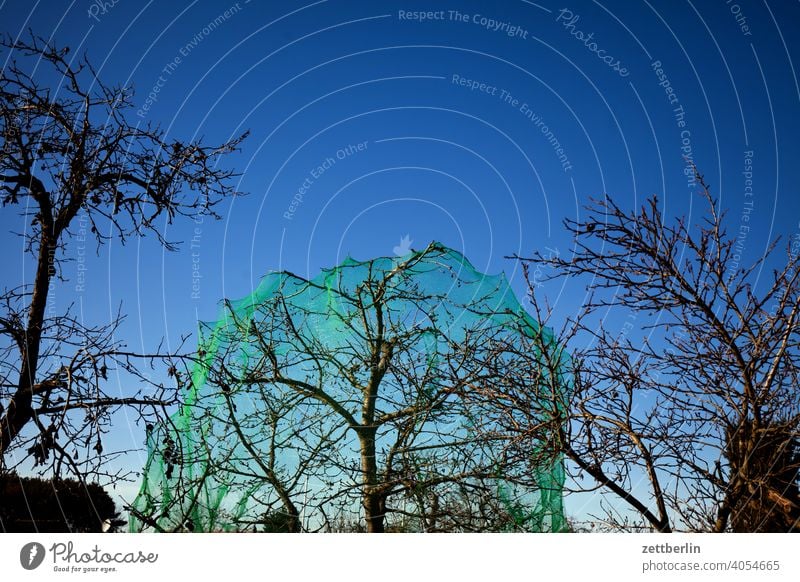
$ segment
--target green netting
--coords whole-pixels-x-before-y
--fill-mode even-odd
[[[308,280],[286,272],[267,274],[254,294],[225,304],[219,321],[202,325],[197,361],[184,405],[167,422],[148,429],[148,459],[129,523],[132,531],[359,531],[365,529],[393,531],[566,531],[562,502],[564,475],[561,457],[555,453],[563,400],[569,388],[566,370],[569,358],[521,306],[504,276],[481,275],[461,254],[436,244],[405,256],[360,262],[351,259]]]

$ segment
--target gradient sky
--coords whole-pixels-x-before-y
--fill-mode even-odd
[[[13,37],[31,30],[90,58],[106,83],[136,87],[131,120],[160,124],[170,137],[220,142],[249,129],[252,135],[227,163],[243,172],[238,187],[249,194],[222,206],[223,221],[164,225],[166,238],[185,241],[178,252],[165,253],[152,237],[107,245],[87,262],[85,289],[75,290],[76,262],[67,264],[55,296],[57,310],[75,301],[87,322],[105,322],[121,302],[128,318],[122,331],[131,347],[151,351],[162,337],[171,345],[202,321],[216,318],[221,297],[241,298],[253,290],[264,273],[284,268],[308,277],[350,255],[361,260],[391,254],[406,234],[418,249],[435,239],[465,254],[480,271],[507,274],[520,294],[524,287],[518,267],[506,255],[570,250],[561,220],[579,217],[588,198],[608,193],[624,208],[639,204],[643,198],[657,192],[667,214],[700,219],[699,198],[685,176],[683,155],[689,152],[729,214],[730,230],[737,231],[745,209],[753,208],[745,243],[745,259],[759,257],[770,240],[800,233],[799,163],[800,90],[793,62],[800,61],[800,45],[796,35],[800,3],[743,1],[539,2],[284,1],[98,2],[0,2],[2,30]],[[14,208],[0,212],[0,238],[4,251],[3,286],[31,282],[33,273],[12,230],[22,229]],[[575,311],[584,299],[584,284],[546,284],[541,290],[555,306],[556,322]],[[746,152],[752,152],[753,197],[744,195]],[[133,426],[119,446],[140,448],[144,433]],[[435,10],[435,18],[419,22],[410,13]],[[79,249],[73,243],[65,256],[74,259]]]

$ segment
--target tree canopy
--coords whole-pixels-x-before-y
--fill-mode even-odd
[[[544,265],[551,278],[567,277],[588,283],[588,300],[557,333],[558,345],[568,345],[573,357],[574,384],[558,444],[568,461],[576,489],[603,493],[602,512],[592,518],[603,527],[614,530],[784,532],[800,530],[800,285],[800,259],[796,241],[774,242],[764,254],[748,264],[742,256],[737,235],[728,231],[726,218],[699,172],[696,177],[704,212],[695,225],[683,217],[669,218],[657,197],[651,197],[638,209],[622,209],[610,196],[590,203],[582,220],[565,222],[576,243],[570,256],[536,256],[523,263]],[[506,404],[507,414],[516,417],[520,439],[535,427],[540,407],[536,399]],[[531,283],[532,308],[540,321],[549,321],[550,314]],[[494,401],[507,402],[501,385]]]
[[[403,257],[358,261],[350,259],[310,280],[286,272],[267,275],[252,296],[226,304],[220,320],[206,327],[193,380],[193,391],[180,413],[151,431],[145,479],[134,507],[133,529],[262,530],[279,526],[290,531],[336,529],[338,523],[361,522],[367,531],[559,531],[565,528],[561,497],[563,474],[560,457],[548,448],[552,418],[548,418],[537,437],[522,445],[512,438],[500,419],[487,414],[486,385],[511,381],[537,398],[541,378],[520,355],[532,349],[534,337],[550,336],[522,308],[504,277],[482,275],[460,254],[435,243]],[[567,391],[566,370],[559,370],[560,390]]]
[[[30,39],[0,38],[0,47],[5,63],[0,76],[0,195],[5,213],[17,208],[20,215],[19,233],[34,264],[32,279],[0,290],[0,471],[38,466],[56,475],[71,474],[82,480],[90,474],[112,480],[126,475],[110,474],[103,439],[110,426],[111,412],[125,406],[139,421],[154,422],[177,398],[177,386],[152,381],[145,370],[156,365],[172,371],[181,365],[180,348],[167,353],[160,345],[142,353],[128,349],[119,332],[125,314],[121,310],[100,324],[85,320],[70,306],[60,309],[51,303],[51,289],[66,279],[62,265],[75,258],[68,253],[77,236],[96,243],[98,251],[111,238],[123,244],[132,237],[151,236],[169,250],[177,246],[164,238],[162,226],[182,217],[217,217],[216,206],[237,193],[230,181],[236,174],[219,163],[223,157],[236,149],[244,135],[214,146],[199,140],[186,141],[170,138],[158,126],[131,121],[132,88],[112,86],[101,80],[87,58],[32,35]],[[129,381],[126,386],[108,389],[108,377],[116,372]]]

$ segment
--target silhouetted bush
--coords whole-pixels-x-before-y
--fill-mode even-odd
[[[103,531],[103,522],[107,520],[115,525],[120,525],[114,501],[103,488],[96,484],[84,484],[72,479],[58,479],[48,480],[39,478],[21,477],[13,473],[0,476],[0,531],[9,532],[34,533],[99,532]]]

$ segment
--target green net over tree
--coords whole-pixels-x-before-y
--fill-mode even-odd
[[[165,423],[148,429],[148,456],[140,491],[132,507],[130,523],[132,531],[566,531],[562,502],[563,464],[553,444],[561,433],[561,411],[569,389],[567,356],[521,306],[504,276],[482,275],[460,254],[434,242],[426,248],[400,257],[358,261],[350,259],[310,280],[285,272],[267,274],[255,292],[239,301],[226,301],[219,321],[201,325],[201,338],[189,393],[180,410]],[[510,400],[515,393],[536,394],[540,405],[533,417],[540,421],[520,439],[511,401],[497,407],[489,388],[502,383]]]

